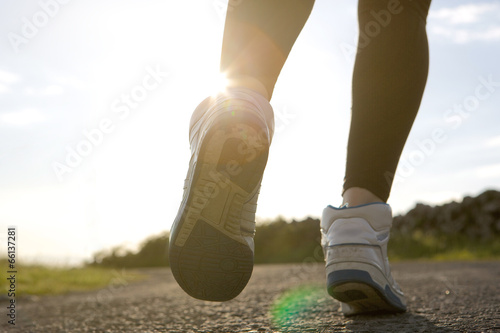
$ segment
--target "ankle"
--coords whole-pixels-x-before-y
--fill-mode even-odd
[[[356,206],[373,203],[378,202],[385,202],[370,191],[366,189],[358,187],[351,187],[344,191],[343,196],[343,201],[341,205]]]
[[[246,76],[240,76],[238,77],[228,78],[228,82],[227,86],[228,88],[235,87],[243,87],[248,89],[253,90],[260,94],[269,101],[270,97],[268,92],[265,86],[258,80],[252,77]]]

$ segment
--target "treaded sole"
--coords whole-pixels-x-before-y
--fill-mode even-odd
[[[241,235],[241,221],[243,205],[256,194],[267,160],[269,143],[262,144],[259,129],[263,126],[255,123],[238,122],[231,119],[222,126],[213,128],[204,138],[193,177],[188,196],[169,248],[170,264],[173,274],[182,289],[197,299],[213,301],[227,301],[239,295],[251,277],[253,266],[253,252],[246,240]]]
[[[351,269],[332,271],[327,278],[327,289],[329,294],[334,298],[348,306],[348,310],[344,312],[345,316],[360,314],[365,314],[385,312],[397,313],[406,311],[406,307],[391,289],[387,283],[384,288],[374,281],[367,271]]]
[[[227,301],[239,295],[249,280],[253,269],[253,252],[246,246],[241,243],[230,238],[203,221],[199,220],[193,230],[186,244],[182,247],[174,246],[170,248],[171,258],[171,267],[174,275],[179,284],[188,294],[197,299],[215,301]]]

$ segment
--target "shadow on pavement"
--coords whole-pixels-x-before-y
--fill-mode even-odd
[[[303,285],[290,289],[280,295],[273,303],[269,313],[273,329],[283,333],[288,332],[317,332],[321,333],[342,332],[457,332],[449,328],[436,325],[447,325],[444,323],[435,323],[418,313],[408,312],[400,314],[386,314],[360,315],[348,317],[344,317],[339,308],[340,303],[330,297],[323,286],[315,285]]]
[[[342,332],[455,332],[454,330],[444,327],[440,327],[423,316],[409,312],[401,314],[383,315],[376,315],[372,316],[362,315],[350,317],[346,317],[342,325],[346,329]],[[339,324],[332,323],[333,327],[327,326],[320,332],[325,333],[339,331],[334,328]]]

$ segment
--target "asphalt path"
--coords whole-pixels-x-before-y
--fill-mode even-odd
[[[393,273],[408,298],[408,310],[405,314],[344,317],[339,309],[339,304],[325,292],[324,266],[320,263],[285,264],[275,265],[257,265],[246,289],[235,300],[219,303],[195,300],[184,293],[176,283],[169,269],[154,269],[140,270],[149,277],[139,282],[127,283],[124,278],[131,271],[116,271],[112,284],[101,290],[56,296],[26,297],[17,300],[15,328],[7,322],[8,318],[5,299],[1,304],[4,312],[0,326],[0,331],[35,332],[500,332],[500,261],[483,262],[445,262],[441,263],[409,262],[392,264]]]

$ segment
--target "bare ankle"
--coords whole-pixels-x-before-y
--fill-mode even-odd
[[[343,201],[342,205],[355,206],[372,203],[377,202],[383,202],[383,200],[378,197],[370,191],[366,189],[358,187],[352,187],[344,191],[343,197]]]
[[[255,91],[259,93],[268,100],[270,100],[270,97],[268,92],[264,85],[258,80],[252,77],[246,76],[239,76],[241,77],[229,78],[228,77],[228,82],[227,87],[244,87]]]

